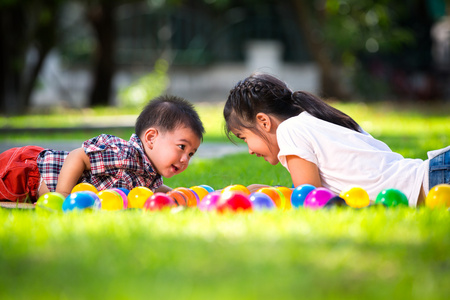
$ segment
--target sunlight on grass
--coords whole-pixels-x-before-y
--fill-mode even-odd
[[[159,299],[211,299],[213,294],[215,299],[298,299],[299,295],[311,299],[378,299],[394,295],[411,299],[442,299],[448,295],[450,275],[448,271],[450,242],[450,219],[447,211],[372,208],[361,210],[344,209],[311,211],[307,210],[255,212],[247,214],[221,215],[188,209],[177,213],[164,212],[154,213],[135,211],[112,213],[96,212],[41,216],[31,211],[0,211],[0,219],[3,225],[0,229],[0,263],[0,298],[5,299],[25,299],[31,295],[36,299],[75,299],[101,297],[112,299],[128,299],[145,298],[150,295]],[[19,287],[18,282],[28,282]]]

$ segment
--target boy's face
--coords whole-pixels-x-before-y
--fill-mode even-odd
[[[190,160],[200,146],[201,140],[190,128],[184,127],[180,127],[170,131],[163,132],[155,128],[149,128],[144,134],[142,138],[146,154],[150,160],[156,172],[165,178],[169,178],[184,171],[188,166]]]

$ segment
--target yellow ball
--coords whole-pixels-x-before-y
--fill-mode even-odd
[[[205,188],[198,186],[193,186],[189,188],[194,191],[196,193],[199,198],[199,200],[201,200],[209,193]]]
[[[229,192],[239,192],[243,193],[248,196],[252,193],[248,190],[248,188],[242,185],[238,184],[235,185],[231,185],[226,187],[222,190],[222,193]]]
[[[363,188],[356,186],[352,187],[350,187],[346,189],[342,190],[339,196],[344,199],[347,204],[348,205],[354,208],[360,208],[368,206],[370,203],[369,195],[368,194]]]
[[[138,208],[142,209],[144,205],[148,198],[149,198],[154,194],[153,191],[148,188],[143,186],[139,186],[132,189],[129,193],[127,197],[128,199],[128,208]]]
[[[110,190],[105,190],[101,191],[97,194],[100,200],[101,204],[101,209],[104,210],[112,211],[119,210],[123,209],[123,199],[120,194],[114,191]]]
[[[425,200],[425,204],[427,207],[434,208],[449,208],[450,206],[450,185],[448,184],[440,184],[435,186],[429,191],[429,192]]]
[[[96,193],[98,193],[98,191],[96,187],[89,183],[79,183],[72,189],[71,193],[79,192],[84,191],[90,191]]]

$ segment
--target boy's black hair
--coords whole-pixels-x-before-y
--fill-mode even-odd
[[[135,133],[140,137],[149,128],[154,127],[164,132],[173,130],[184,126],[193,130],[194,133],[203,141],[203,135],[205,131],[202,123],[193,105],[185,99],[177,96],[167,95],[163,95],[152,100],[148,103],[140,114],[136,121],[135,128]]]

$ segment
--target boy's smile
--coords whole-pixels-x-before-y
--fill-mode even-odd
[[[147,130],[144,136],[144,141],[146,153],[152,164],[156,172],[165,178],[169,178],[182,172],[188,167],[190,159],[195,153],[200,145],[200,138],[189,128],[185,127],[181,127],[170,131],[164,132],[154,128],[151,128]]]

